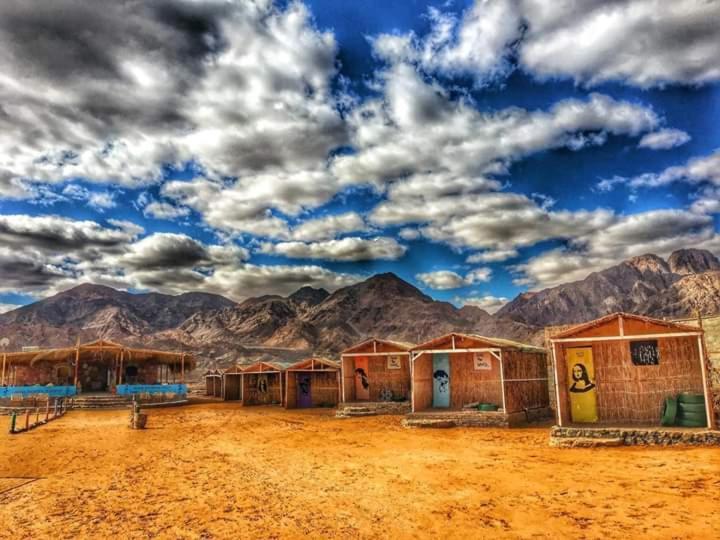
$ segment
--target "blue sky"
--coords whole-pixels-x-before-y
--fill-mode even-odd
[[[493,0],[474,2],[268,2],[169,1],[161,7],[63,0],[50,4],[12,1],[0,8],[0,73],[0,268],[0,307],[7,309],[88,281],[135,291],[155,290],[172,294],[199,289],[239,299],[266,293],[287,294],[304,284],[334,289],[382,272],[393,271],[435,298],[494,310],[522,291],[553,286],[650,251],[664,257],[677,248],[700,247],[719,253],[720,177],[720,4],[685,0],[658,14],[652,1],[545,3],[534,0]]]

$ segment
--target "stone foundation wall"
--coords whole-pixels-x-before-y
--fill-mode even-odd
[[[720,445],[720,431],[700,430],[682,430],[676,429],[670,430],[662,428],[653,429],[611,428],[579,428],[554,426],[551,430],[550,435],[551,445],[573,446],[570,444],[560,444],[569,441],[575,440],[584,442],[588,439],[606,440],[619,439],[623,445],[644,445],[659,446],[682,445]]]
[[[346,417],[359,416],[384,415],[404,415],[410,413],[411,407],[409,400],[401,402],[361,402],[341,403],[338,407],[336,416],[342,418]]]

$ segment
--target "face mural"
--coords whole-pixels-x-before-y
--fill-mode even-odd
[[[444,370],[436,370],[433,374],[433,378],[439,383],[438,390],[439,392],[444,393],[448,391],[449,379],[449,374]]]
[[[572,373],[573,384],[570,388],[570,392],[579,393],[587,392],[595,388],[595,384],[591,380],[586,367],[583,364],[577,363],[573,366]]]
[[[362,385],[364,389],[368,389],[369,387],[368,376],[364,369],[362,368],[357,368],[355,371],[356,375],[360,378],[361,382]]]
[[[262,377],[258,378],[257,388],[258,392],[262,394],[264,394],[268,392],[268,384],[267,377]]]

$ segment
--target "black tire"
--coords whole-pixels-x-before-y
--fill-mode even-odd
[[[705,413],[705,403],[684,403],[680,402],[678,405],[678,414],[682,415],[688,413]]]
[[[704,395],[699,393],[691,392],[683,392],[678,395],[678,403],[693,404],[704,403]]]
[[[677,408],[678,404],[676,399],[672,397],[665,398],[665,400],[663,408],[663,412],[661,422],[661,426],[671,426],[675,425],[676,421],[677,413]]]
[[[699,420],[693,419],[682,418],[677,420],[677,426],[688,427],[707,427],[707,422],[704,418]]]

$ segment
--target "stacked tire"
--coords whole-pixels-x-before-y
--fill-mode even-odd
[[[707,420],[704,396],[701,394],[686,392],[678,394],[677,401],[677,408],[676,425],[684,427],[707,427]]]

